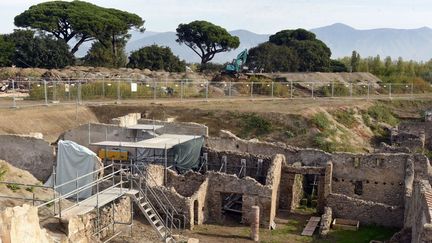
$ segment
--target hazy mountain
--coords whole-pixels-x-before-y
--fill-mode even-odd
[[[310,30],[329,46],[333,54],[332,58],[350,56],[353,50],[357,50],[362,57],[375,56],[378,54],[383,58],[387,56],[394,58],[402,57],[407,60],[410,59],[421,61],[431,60],[432,56],[432,29],[425,27],[417,29],[382,29],[358,30],[346,25],[338,23],[332,25]],[[126,47],[127,52],[133,51],[145,46],[155,44],[170,47],[175,54],[188,62],[200,62],[199,57],[185,45],[179,45],[176,41],[176,36],[175,32],[157,32],[145,31],[144,33],[132,32],[132,36]],[[224,63],[230,61],[236,57],[238,53],[245,49],[249,49],[268,40],[269,35],[263,34],[258,34],[245,30],[230,31],[231,34],[239,37],[241,42],[241,46],[232,52],[216,54],[213,62]],[[92,43],[85,43],[76,56],[84,56],[91,44]]]
[[[188,62],[200,62],[199,56],[188,47],[184,45],[180,45],[175,41],[177,38],[175,32],[164,32],[145,37],[131,41],[129,41],[126,48],[128,52],[142,48],[140,47],[156,44],[170,47],[175,55],[177,55]],[[233,31],[230,31],[230,35],[239,36],[241,44],[237,49],[230,52],[224,53],[219,54],[214,57],[214,62],[223,63],[230,61],[236,57],[241,51],[245,49],[249,49],[255,46],[268,40],[269,35],[262,35],[253,33],[249,31],[243,30],[237,30]]]
[[[401,57],[405,59],[410,59],[420,61],[430,60],[432,57],[432,29],[425,27],[417,29],[389,29],[389,28],[365,30],[358,30],[346,25],[339,23],[327,26],[310,30],[315,33],[317,37],[327,44],[330,48],[334,58],[346,56],[350,56],[353,50],[357,50],[362,57],[373,56],[379,55],[383,58],[387,56],[394,58]]]

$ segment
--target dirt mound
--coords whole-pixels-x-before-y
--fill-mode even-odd
[[[73,105],[69,106],[65,105],[63,106],[41,107],[36,107],[8,110],[1,110],[0,123],[0,134],[27,134],[36,132],[43,134],[45,140],[52,142],[56,141],[59,135],[67,130],[89,122],[97,122],[97,119],[93,113],[86,107],[79,106],[78,108]]]
[[[309,73],[270,73],[256,74],[254,75],[267,77],[273,79],[290,82],[289,81],[297,82],[295,81],[308,82],[315,82],[317,83],[322,82],[326,83],[335,82],[345,83],[346,84],[352,82],[359,84],[366,84],[369,82],[374,85],[380,81],[380,79],[374,75],[370,73],[366,72],[362,72],[346,73],[348,72],[334,73],[311,72]]]
[[[45,78],[53,80],[64,79],[82,79],[86,78],[91,79],[126,78],[142,80],[151,79],[156,79],[163,81],[184,79],[203,80],[211,80],[213,77],[205,74],[189,72],[181,73],[158,71],[154,71],[146,69],[145,70],[126,68],[117,69],[100,67],[90,67],[75,66],[62,69],[51,69],[53,70],[34,68],[8,68],[10,67],[0,68],[0,79],[16,78],[17,76],[29,78]]]
[[[32,199],[34,193],[35,199],[44,200],[48,200],[52,199],[53,195],[53,191],[51,189],[26,186],[19,185],[19,184],[34,185],[42,185],[42,183],[35,178],[32,174],[27,171],[19,169],[11,165],[4,160],[0,160],[0,181],[10,182],[13,183],[8,185],[4,184],[0,184],[0,195],[10,197],[25,198]],[[0,209],[7,207],[19,206],[25,203],[32,204],[32,200],[26,200],[12,199],[4,198],[0,197]]]

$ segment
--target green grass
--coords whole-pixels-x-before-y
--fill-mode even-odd
[[[317,239],[312,242],[319,243],[331,243],[335,242],[340,243],[368,243],[372,240],[381,240],[379,241],[388,240],[399,230],[392,228],[387,228],[375,226],[360,226],[359,231],[337,230],[331,230],[326,239]]]
[[[11,191],[15,192],[21,189],[17,184],[9,184],[5,186],[11,190]]]
[[[7,166],[3,165],[1,166],[0,167],[0,181],[2,181],[8,170]]]
[[[353,128],[357,123],[357,121],[354,116],[355,114],[355,112],[351,109],[347,109],[349,110],[337,110],[333,112],[332,113],[332,114],[338,122],[342,124],[348,128]]]
[[[271,132],[272,130],[272,123],[269,121],[255,114],[246,114],[242,116],[243,123],[242,126],[242,135],[248,137],[246,136],[253,135],[260,136],[265,135]]]
[[[367,110],[367,114],[378,122],[383,122],[392,126],[398,125],[399,121],[393,114],[390,109],[385,106],[379,104],[377,105],[372,106]]]
[[[315,126],[321,130],[324,130],[329,128],[331,124],[330,120],[329,120],[324,112],[322,112],[315,114],[312,118],[312,122]]]

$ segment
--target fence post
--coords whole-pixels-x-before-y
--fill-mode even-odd
[[[231,98],[232,94],[232,83],[230,80],[229,85],[229,98]]]
[[[272,80],[271,87],[271,97],[273,101],[274,99],[274,83]]]
[[[155,103],[156,99],[156,95],[157,97],[156,92],[156,88],[157,82],[156,84],[155,80],[153,80],[153,99]]]
[[[411,99],[415,98],[414,97],[414,85],[415,84],[411,83]]]
[[[206,101],[208,102],[209,87],[209,83],[210,82],[206,81]]]
[[[46,107],[48,104],[48,100],[47,87],[47,83],[45,79],[44,82],[44,89],[45,103]]]
[[[70,103],[71,95],[71,90],[72,90],[70,82],[70,78],[68,78],[68,100]]]
[[[334,81],[332,81],[331,86],[331,97],[334,98]]]
[[[250,88],[251,96],[251,100],[253,100],[253,86],[254,82],[252,80],[251,85],[251,90]]]
[[[290,99],[293,99],[293,82],[291,79],[290,84]]]
[[[79,81],[78,86],[78,98],[77,96],[78,100],[78,104],[81,105],[82,103],[82,86],[81,81]]]
[[[105,83],[104,78],[103,76],[102,85],[102,98],[105,98]]]
[[[353,85],[351,81],[350,83],[350,95],[351,99],[353,95]]]
[[[117,80],[117,103],[120,103],[121,98],[120,85],[120,80]]]
[[[392,94],[391,95],[392,90],[391,84],[392,85],[393,84],[389,83],[389,97],[391,100]]]
[[[311,94],[313,100],[314,98],[314,83],[311,83]]]
[[[13,108],[16,108],[16,103],[15,88],[15,82],[12,78],[12,86],[13,98],[12,96],[13,100]]]
[[[184,85],[183,80],[181,80],[180,85],[180,96],[181,94],[180,98],[182,102],[183,99]]]
[[[370,98],[370,81],[368,81],[368,85],[367,89],[368,87],[367,94],[367,100],[371,99]]]

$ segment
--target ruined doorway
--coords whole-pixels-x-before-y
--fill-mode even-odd
[[[198,219],[199,207],[198,200],[196,200],[195,199],[193,208],[194,212],[194,224],[198,225],[199,221]]]
[[[242,223],[242,216],[243,198],[243,194],[233,193],[221,193],[221,209],[222,217],[226,223]]]

